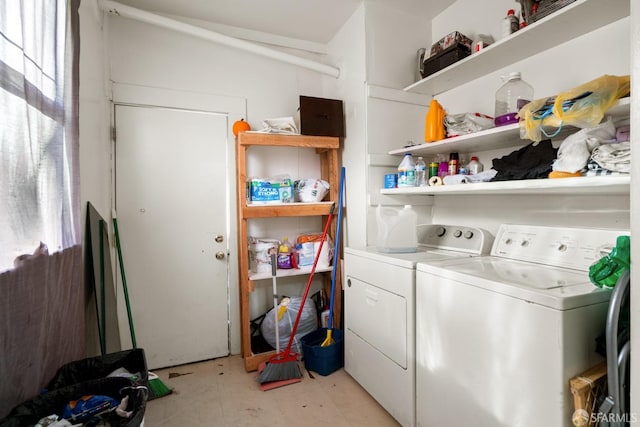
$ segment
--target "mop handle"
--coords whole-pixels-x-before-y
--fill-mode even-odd
[[[326,224],[325,225],[318,250],[316,255],[314,261],[304,292],[302,299],[301,305],[295,320],[287,346],[285,352],[290,353],[295,334],[299,323],[306,299],[310,290],[311,285],[312,281],[324,242],[332,219],[335,206],[335,202],[331,207]]]
[[[343,206],[343,197],[345,174],[345,167],[342,167],[340,181],[338,209],[336,231],[333,260],[333,264],[331,284],[330,307],[329,314],[328,329],[333,329],[333,314],[334,308],[335,288],[338,262],[337,261],[339,254],[339,246],[341,233],[341,229]]]

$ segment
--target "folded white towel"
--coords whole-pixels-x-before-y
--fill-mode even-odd
[[[592,153],[591,158],[602,167],[609,170],[617,172],[630,173],[631,159],[631,155],[630,142],[626,142],[611,144],[606,144],[595,148]]]
[[[488,182],[496,176],[497,171],[493,169],[489,169],[489,170],[481,172],[477,174],[471,175],[448,175],[443,178],[444,185],[453,185],[469,183]]]

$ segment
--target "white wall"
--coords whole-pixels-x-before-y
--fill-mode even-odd
[[[422,15],[401,10],[392,2],[370,1],[365,3],[366,7],[366,59],[367,83],[374,85],[395,88],[405,87],[416,81],[417,57],[417,51],[421,48],[429,47],[431,43],[431,21]]]
[[[80,183],[83,229],[86,216],[86,206],[89,201],[105,219],[110,218],[111,212],[110,196],[111,192],[111,174],[109,160],[110,153],[109,124],[109,104],[106,92],[106,73],[105,44],[103,36],[103,17],[94,0],[85,0],[81,2],[79,11],[81,23],[80,28],[80,79],[79,112],[80,168]],[[87,301],[87,321],[87,355],[91,356],[100,354],[95,307],[95,303]]]
[[[571,89],[605,74],[625,75],[630,73],[629,46],[629,32],[630,18],[626,18],[570,41],[436,96],[439,101],[449,113],[478,112],[493,115],[495,92],[503,83],[500,77],[512,71],[522,71],[523,80],[534,86],[534,99],[546,97]],[[500,223],[521,223],[543,225],[558,225],[630,229],[630,205],[628,196],[591,197],[558,195],[554,196],[468,196],[460,197],[438,196],[435,201],[433,221],[437,223],[459,223],[463,225],[477,225],[495,233]],[[489,5],[469,0],[459,0],[433,20],[434,40],[456,29],[473,37],[478,33],[489,33],[499,37],[499,23],[504,12],[504,5]],[[473,153],[467,155],[478,155],[486,170],[491,167],[493,159],[508,154],[508,150],[499,152],[492,151]]]
[[[343,99],[344,103],[346,126],[346,137],[343,141],[342,154],[342,163],[345,167],[346,172],[344,197],[346,209],[343,226],[343,246],[351,246],[364,244],[366,237],[366,221],[361,220],[366,217],[366,183],[365,142],[366,138],[365,123],[366,110],[365,101],[365,35],[364,5],[361,5],[329,43],[329,61],[342,69],[340,77],[337,81],[324,79],[327,96]]]
[[[261,129],[263,119],[296,115],[300,95],[325,97],[327,82],[318,73],[158,27],[115,16],[109,16],[109,41],[110,77],[113,82],[181,91],[242,98],[246,100],[246,119],[254,129]],[[313,149],[299,149],[255,147],[248,152],[247,164],[249,176],[264,177],[287,174],[293,179],[319,177],[320,171],[318,158]],[[254,236],[294,240],[298,234],[322,230],[319,218],[308,217],[250,221],[249,233]],[[232,324],[231,353],[239,353],[238,296],[237,272],[231,271],[231,318]],[[270,286],[259,286],[251,296],[251,319],[264,313],[272,303],[270,283],[265,283]],[[283,280],[278,284],[283,294],[296,295],[300,293],[300,279]],[[289,50],[288,52],[326,62],[323,56]],[[236,239],[235,215],[230,238]],[[235,172],[235,163],[229,166]],[[235,192],[235,183],[230,191]]]
[[[535,88],[535,98],[550,96],[577,86],[605,74],[624,75],[629,73],[629,17],[586,35],[440,94],[435,96],[449,113],[480,112],[493,115],[495,92],[502,83],[500,76],[512,71],[521,71],[524,79]],[[566,225],[628,229],[630,225],[630,202],[627,196],[609,196],[595,200],[589,197],[560,195],[549,197],[527,196],[447,196],[435,196],[432,206],[417,206],[418,212],[435,223],[476,225],[495,233],[501,222],[516,222],[546,225],[559,224]],[[368,156],[375,155],[378,163],[385,163],[384,154],[393,149],[401,148],[407,139],[422,141],[422,130],[429,97],[425,95],[422,108],[416,94],[411,101],[414,105],[398,101],[402,96],[390,92],[387,99],[369,99],[367,150]],[[474,39],[480,32],[499,38],[501,22],[508,8],[520,9],[518,3],[489,5],[471,0],[458,0],[433,19],[431,39],[437,40],[456,29]],[[405,203],[384,196],[376,198],[376,193],[382,186],[382,174],[394,171],[393,160],[398,164],[401,157],[392,157],[387,168],[370,164],[368,184],[371,197],[369,204],[376,205],[376,199],[388,204]],[[367,21],[369,33],[378,33],[375,24],[384,26],[383,34],[401,33],[403,22],[393,19],[385,20],[382,14],[371,13],[372,19]],[[478,156],[487,170],[491,167],[493,159],[508,154],[509,150],[464,153]],[[368,221],[369,244],[375,243],[376,228],[373,213],[369,210]],[[405,21],[406,28],[415,25],[414,19]],[[414,204],[425,201],[413,196]]]

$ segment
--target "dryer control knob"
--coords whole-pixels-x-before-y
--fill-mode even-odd
[[[474,235],[475,234],[471,231],[467,231],[464,233],[464,237],[467,239],[471,239]]]
[[[462,236],[462,231],[460,230],[456,230],[454,233],[454,237],[458,238]]]
[[[437,236],[440,237],[444,236],[446,233],[446,229],[443,227],[439,227],[436,231]]]

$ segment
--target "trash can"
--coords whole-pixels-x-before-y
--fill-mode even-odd
[[[131,416],[123,419],[112,412],[103,416],[114,425],[132,427],[140,426],[143,420],[148,394],[148,377],[144,353],[143,349],[133,349],[80,360],[63,365],[43,390],[42,394],[13,408],[5,419],[0,420],[0,427],[11,427],[34,426],[40,419],[54,414],[61,415],[65,407],[71,402],[90,395],[108,396],[120,402],[123,398],[128,397],[128,402],[125,410],[131,412]],[[115,376],[106,377],[119,368],[123,368],[132,373],[138,374],[135,378]]]

